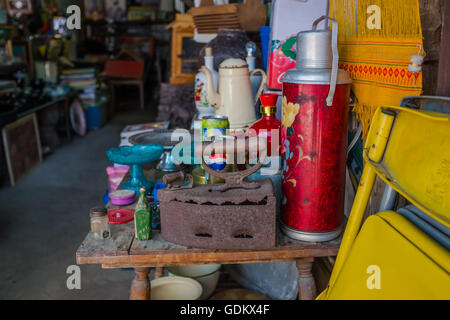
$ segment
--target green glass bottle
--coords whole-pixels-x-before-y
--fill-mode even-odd
[[[140,188],[140,195],[137,203],[135,207],[135,212],[140,211],[138,210],[144,209],[148,211],[149,209],[148,203],[145,195],[146,193],[146,191],[144,187]]]
[[[151,239],[151,225],[150,221],[151,217],[149,210],[144,209],[140,209],[136,211],[135,212],[135,237],[139,240],[143,241]]]
[[[146,190],[142,187],[140,190],[140,195],[137,203],[135,207],[135,237],[139,240],[143,241],[151,239],[151,216],[148,203],[146,197]]]

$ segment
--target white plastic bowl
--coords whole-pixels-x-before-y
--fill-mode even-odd
[[[155,279],[151,281],[151,300],[197,300],[202,294],[203,290],[201,284],[196,280],[184,277],[170,276],[168,277],[163,277]]]
[[[216,288],[219,278],[220,274],[219,270],[221,266],[220,264],[212,264],[210,265],[197,265],[177,266],[168,268],[169,275],[174,276],[186,277],[197,280],[201,284],[203,288],[203,292],[199,299],[202,300],[209,298],[213,293]]]

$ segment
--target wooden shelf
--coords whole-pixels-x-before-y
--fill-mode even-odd
[[[142,25],[146,26],[146,25],[167,24],[173,21],[171,20],[141,20],[131,21],[125,20],[127,21],[116,21],[111,24],[114,25],[119,26],[138,25]],[[84,23],[91,25],[97,25],[99,26],[108,25],[108,22],[105,20],[96,20],[86,19],[85,18]]]

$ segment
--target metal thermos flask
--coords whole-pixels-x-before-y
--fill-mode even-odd
[[[313,23],[312,30],[299,32],[297,36],[297,48],[296,67],[286,72],[282,80],[282,144],[283,176],[282,189],[283,193],[282,208],[282,229],[285,234],[292,238],[304,241],[328,241],[337,237],[342,232],[344,203],[348,114],[351,79],[346,71],[338,68],[337,32],[338,28],[336,20],[323,16]],[[317,30],[317,23],[326,19],[333,21],[332,30]]]

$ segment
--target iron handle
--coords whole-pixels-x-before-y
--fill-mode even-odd
[[[245,181],[247,177],[254,173],[261,168],[267,155],[267,143],[260,143],[263,142],[267,142],[266,139],[259,137],[253,137],[248,139],[248,144],[238,144],[236,139],[233,140],[233,146],[227,145],[226,140],[210,142],[203,142],[196,145],[195,148],[196,155],[200,158],[204,169],[210,174],[225,180],[225,184],[212,185],[210,189],[212,191],[224,191],[235,188],[254,189],[260,187],[259,183],[255,181],[251,182]],[[208,154],[231,154],[231,155],[248,151],[249,150],[259,150],[259,161],[257,164],[242,171],[232,172],[223,172],[214,170],[205,162],[204,157],[205,151],[208,151]]]

